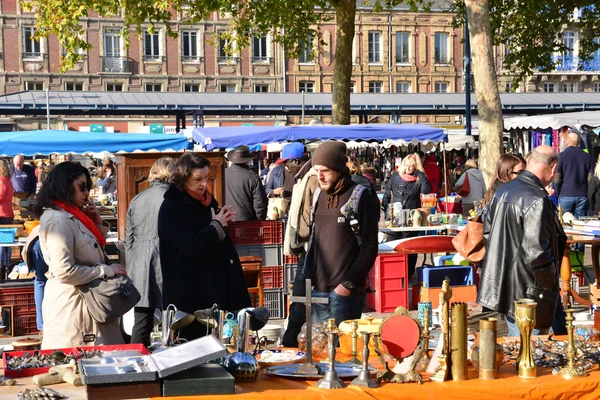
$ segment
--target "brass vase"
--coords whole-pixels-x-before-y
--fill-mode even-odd
[[[535,311],[537,304],[534,300],[528,299],[520,299],[515,301],[515,322],[520,332],[520,343],[521,343],[518,361],[518,376],[524,378],[533,378],[537,377],[536,365],[533,356],[533,349],[531,341],[532,333],[534,329],[536,320],[536,315]]]

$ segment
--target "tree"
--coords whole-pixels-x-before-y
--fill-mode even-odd
[[[22,0],[26,9],[35,12],[37,37],[46,37],[52,34],[56,35],[66,51],[61,64],[61,71],[66,71],[81,59],[80,49],[88,49],[92,46],[84,40],[84,29],[79,22],[94,12],[104,17],[121,16],[124,21],[122,34],[127,43],[129,28],[135,29],[139,37],[143,34],[142,24],[150,23],[149,32],[155,31],[155,25],[163,25],[168,35],[172,37],[176,36],[169,23],[175,15],[184,9],[190,23],[208,20],[213,12],[228,13],[230,22],[227,30],[220,35],[226,42],[226,52],[235,53],[249,44],[252,36],[270,34],[273,41],[282,44],[292,57],[297,57],[300,48],[307,38],[319,37],[317,25],[334,17],[337,25],[336,34],[332,115],[334,124],[350,124],[350,86],[352,70],[352,46],[355,24],[356,0],[205,0],[157,0],[149,2],[144,0]],[[377,11],[397,6],[405,0],[365,0]],[[419,5],[428,10],[427,0],[406,0],[412,11],[417,11]]]
[[[517,87],[520,82],[537,71],[548,72],[573,65],[581,69],[586,69],[593,65],[596,71],[600,65],[600,61],[596,53],[600,47],[600,38],[595,35],[600,27],[600,7],[596,7],[596,2],[590,1],[556,0],[551,2],[540,0],[454,0],[451,12],[455,13],[454,23],[456,27],[464,25],[464,16],[468,14],[469,34],[471,41],[471,47],[480,125],[480,157],[483,173],[488,181],[493,177],[495,162],[502,152],[502,106],[500,102],[495,65],[492,49],[499,46],[505,47],[503,66],[514,74],[513,87]],[[569,42],[564,40],[564,32],[576,29],[579,37],[577,55]]]

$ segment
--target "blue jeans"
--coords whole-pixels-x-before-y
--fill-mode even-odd
[[[584,216],[587,216],[589,208],[589,203],[587,197],[564,197],[562,196],[558,198],[558,204],[563,208],[563,214],[567,212],[571,213],[578,219]],[[578,251],[584,251],[585,245],[580,243],[575,245]]]
[[[36,308],[36,324],[39,331],[43,330],[43,325],[42,306],[46,281],[40,281],[36,279],[34,282],[34,296]]]
[[[349,296],[340,296],[333,292],[321,292],[312,290],[312,297],[329,298],[329,304],[313,304],[312,316],[313,322],[326,322],[330,318],[334,318],[337,327],[343,321],[351,319],[360,319],[364,307],[366,303],[366,293],[356,293]]]

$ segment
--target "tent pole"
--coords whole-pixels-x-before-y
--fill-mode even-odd
[[[447,172],[446,153],[445,148],[445,144],[446,143],[442,142],[443,161],[444,167],[443,169],[444,173],[444,181],[445,195],[444,197],[446,214],[448,211],[448,201],[447,199],[449,194],[448,191]]]

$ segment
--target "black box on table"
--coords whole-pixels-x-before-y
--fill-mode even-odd
[[[162,379],[162,396],[169,396],[196,395],[211,394],[235,394],[235,384],[234,379],[220,364],[203,364],[185,371],[166,377]]]

